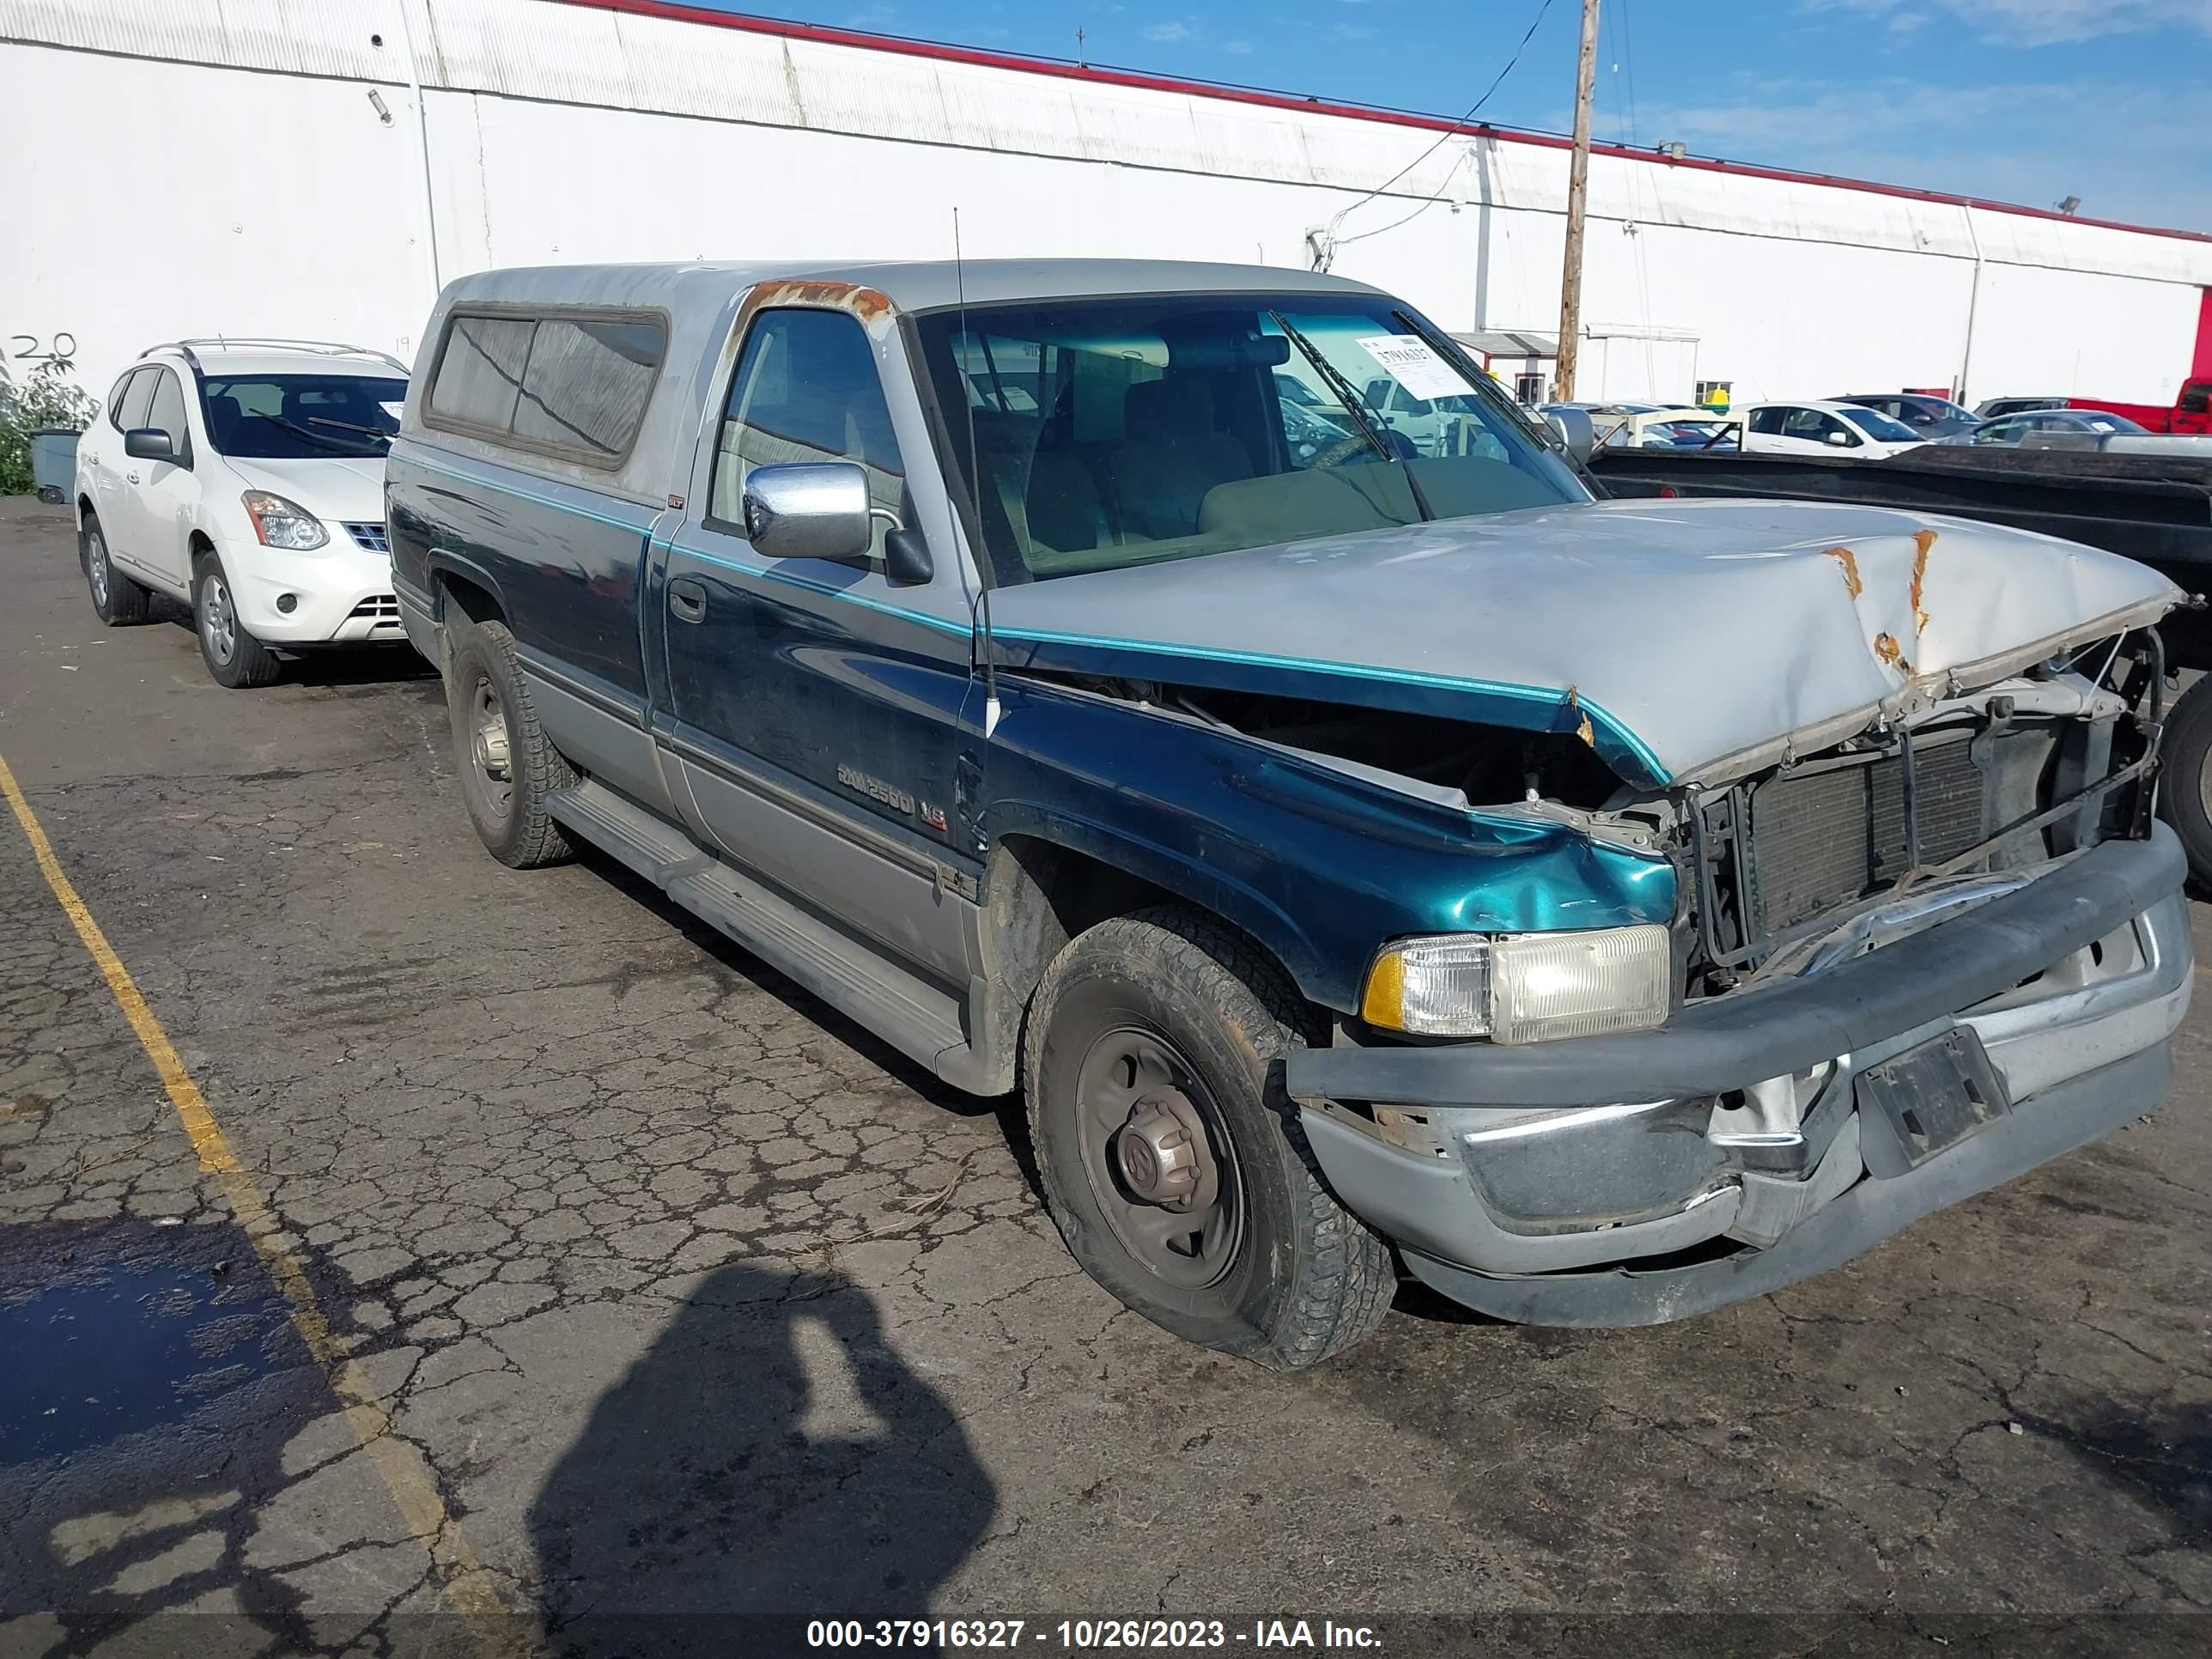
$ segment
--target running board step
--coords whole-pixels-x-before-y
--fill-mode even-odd
[[[969,1047],[959,1001],[698,847],[682,832],[594,781],[548,795],[546,809],[556,821],[665,891],[673,901],[725,933],[915,1060],[957,1082],[966,1072]]]

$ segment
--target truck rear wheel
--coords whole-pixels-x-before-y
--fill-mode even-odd
[[[503,622],[449,622],[451,648],[445,677],[461,793],[472,823],[489,852],[510,868],[535,868],[562,861],[572,856],[570,843],[546,809],[547,796],[575,782],[574,774],[544,733],[517,662],[514,635]]]
[[[2200,884],[2212,885],[2212,673],[2198,678],[2180,696],[2165,721],[2159,811],[2182,842],[2192,877]]]
[[[1045,1196],[1066,1243],[1085,1269],[1133,1310],[1183,1339],[1287,1371],[1316,1364],[1369,1335],[1389,1310],[1396,1281],[1388,1243],[1340,1206],[1322,1183],[1274,1061],[1303,1042],[1301,1003],[1279,971],[1240,934],[1197,914],[1165,907],[1098,924],[1072,942],[1047,969],[1030,1011],[1023,1067],[1030,1125]]]

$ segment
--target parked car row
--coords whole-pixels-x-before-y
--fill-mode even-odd
[[[1682,1317],[1823,1272],[1929,1212],[2126,1123],[2156,1104],[2193,980],[2180,849],[2148,811],[2159,726],[2151,629],[2182,594],[2142,565],[2049,538],[1922,514],[1805,503],[1595,500],[1561,449],[1419,311],[1367,286],[1316,273],[1130,260],[860,266],[593,265],[472,274],[441,293],[392,431],[397,379],[369,360],[155,351],[132,371],[95,460],[191,469],[177,511],[133,542],[131,580],[193,592],[211,668],[254,629],[393,594],[405,635],[444,677],[462,805],[492,858],[525,870],[594,845],[948,1084],[988,1097],[1022,1090],[1044,1200],[1073,1258],[1126,1305],[1191,1341],[1286,1369],[1319,1362],[1375,1328],[1403,1270],[1474,1309],[1524,1322],[1628,1326]],[[1905,443],[1875,410],[1825,402],[1651,422],[1860,453]],[[389,569],[335,564],[367,504],[304,469],[371,465],[385,447]],[[77,503],[96,600],[112,621],[118,576],[96,483]],[[240,453],[357,441],[364,453]]]

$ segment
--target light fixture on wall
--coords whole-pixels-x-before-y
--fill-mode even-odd
[[[370,88],[367,93],[368,99],[382,125],[388,127],[393,124],[393,116],[380,92],[374,88]]]
[[[2075,214],[2081,204],[2081,198],[2075,195],[2069,194],[2055,204],[2057,211],[2063,214],[2070,216]]]

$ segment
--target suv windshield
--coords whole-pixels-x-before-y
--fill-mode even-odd
[[[922,353],[945,422],[949,469],[968,483],[998,582],[1019,582],[1370,529],[1588,500],[1587,492],[1480,371],[1465,367],[1427,324],[1379,297],[1150,295],[935,312],[918,319]]]
[[[203,381],[206,421],[212,445],[221,453],[244,459],[382,458],[397,428],[408,385],[404,379],[327,374],[206,375]]]

